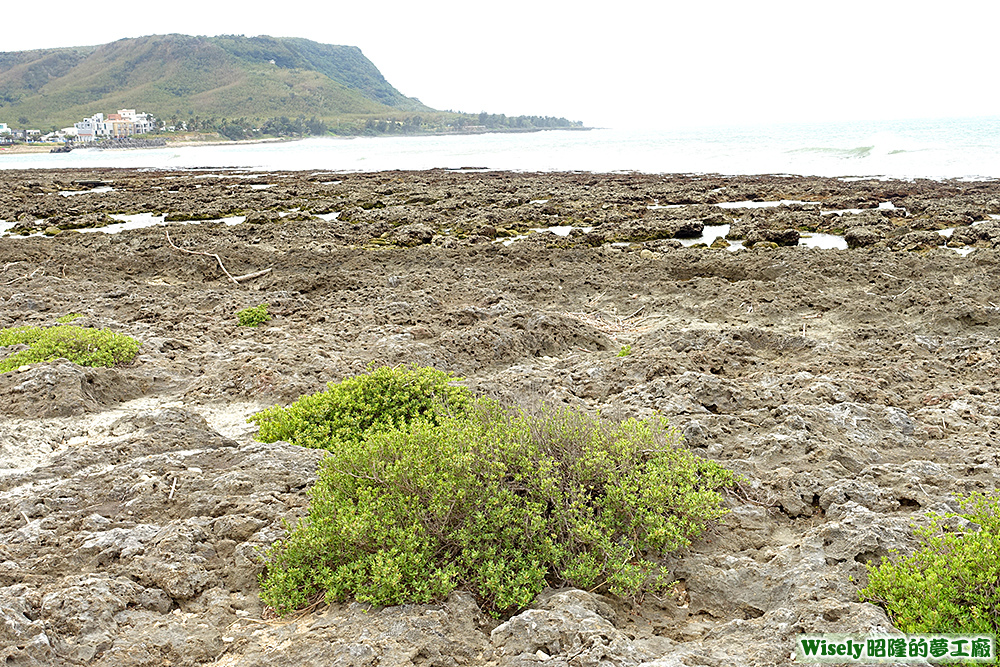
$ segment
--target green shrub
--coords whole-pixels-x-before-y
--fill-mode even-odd
[[[627,596],[641,596],[647,590],[664,590],[671,583],[656,560],[662,554],[686,546],[725,511],[719,489],[734,483],[734,473],[675,446],[680,437],[661,419],[613,423],[567,409],[550,409],[538,415],[507,412],[488,399],[476,399],[463,414],[436,412],[435,421],[416,419],[393,430],[369,430],[362,439],[342,440],[321,463],[318,481],[310,491],[309,514],[268,550],[260,579],[263,602],[284,614],[323,594],[328,602],[352,598],[379,606],[442,599],[457,586],[472,591],[492,614],[525,608],[545,585],[569,585]]]
[[[28,349],[20,351],[0,361],[0,373],[7,372],[26,364],[50,361],[63,357],[78,365],[111,367],[131,362],[138,353],[140,343],[131,337],[104,329],[99,330],[66,325],[50,327],[18,327],[0,330],[0,347],[21,344],[29,345]]]
[[[67,324],[84,316],[80,313],[69,313],[56,319],[57,322],[63,324]]]
[[[621,357],[625,357],[631,354],[631,344],[626,344],[621,346],[621,348],[617,355],[617,356]]]
[[[254,415],[249,420],[261,427],[257,438],[263,442],[285,441],[307,447],[335,449],[342,443],[357,444],[369,431],[398,428],[418,419],[436,420],[436,407],[443,405],[449,410],[461,412],[469,402],[469,391],[463,387],[451,385],[457,379],[447,373],[429,368],[411,367],[383,367],[338,383],[329,383],[326,391],[302,397],[286,408],[275,406]]]
[[[957,634],[1000,633],[1000,495],[986,496],[978,493],[959,499],[963,512],[940,515],[931,514],[932,525],[915,531],[922,545],[915,553],[896,562],[885,560],[878,566],[868,566],[869,584],[860,591],[861,599],[883,606],[896,626],[905,633],[953,633]],[[959,517],[978,525],[978,529],[955,532],[947,527],[947,520]]]
[[[255,327],[270,321],[271,317],[267,309],[269,304],[265,303],[254,307],[250,307],[236,312],[238,320],[240,326],[246,326]]]

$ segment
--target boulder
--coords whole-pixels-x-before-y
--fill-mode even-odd
[[[25,370],[17,370],[0,374],[0,412],[6,415],[32,418],[47,417],[62,417],[98,411],[142,395],[143,388],[141,383],[132,379],[126,370],[113,368],[95,368],[76,365],[63,358],[52,362],[32,364]]]
[[[885,237],[883,232],[875,227],[869,226],[851,227],[846,231],[844,237],[849,249],[850,248],[870,247],[882,241]]]
[[[748,232],[744,241],[744,246],[751,247],[760,243],[773,243],[779,246],[794,246],[798,244],[800,236],[798,230],[789,228],[781,230],[771,229],[758,229]]]
[[[418,223],[413,224],[404,225],[393,230],[390,235],[390,239],[394,244],[405,247],[412,247],[430,243],[435,236],[434,231],[431,227]]]

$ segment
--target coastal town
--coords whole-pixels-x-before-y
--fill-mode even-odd
[[[27,143],[45,142],[63,144],[71,142],[85,144],[106,140],[119,140],[153,132],[161,128],[158,120],[150,114],[130,109],[121,109],[114,113],[105,114],[98,113],[86,118],[70,127],[60,129],[44,134],[39,129],[16,129],[0,121],[0,144]]]

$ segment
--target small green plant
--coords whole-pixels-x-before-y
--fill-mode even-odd
[[[568,409],[546,409],[537,414],[503,410],[494,400],[472,399],[461,413],[441,408],[390,429],[361,429],[362,438],[341,438],[320,465],[318,481],[310,491],[309,514],[266,552],[261,582],[262,600],[280,613],[290,612],[322,593],[329,602],[352,598],[379,606],[440,599],[459,586],[472,591],[496,615],[526,607],[545,585],[571,585],[631,598],[671,585],[657,557],[686,545],[726,511],[719,490],[736,482],[732,472],[676,446],[681,438],[662,420],[611,422]]]
[[[453,384],[458,378],[439,370],[416,366],[403,367],[382,367],[338,383],[329,383],[326,391],[301,397],[286,408],[275,406],[251,416],[249,420],[260,427],[257,437],[262,443],[282,440],[305,447],[334,449],[345,443],[352,444],[359,442],[371,431],[400,428],[417,419],[435,420],[437,407],[444,406],[451,411],[462,412],[469,403],[470,395],[467,389]]]
[[[617,355],[617,356],[621,357],[625,357],[630,355],[632,349],[630,344],[623,344],[621,348]]]
[[[60,325],[52,327],[17,327],[0,330],[0,347],[20,344],[29,345],[28,349],[22,350],[0,361],[0,373],[7,372],[26,364],[50,361],[63,358],[80,365],[109,367],[128,363],[135,359],[141,344],[131,337],[104,329],[85,328],[68,325]]]
[[[82,314],[78,313],[69,313],[59,318],[58,317],[56,321],[61,324],[67,324],[83,316]]]
[[[932,525],[915,531],[922,545],[913,554],[894,562],[886,560],[877,566],[868,566],[869,584],[860,591],[861,599],[883,606],[896,626],[905,633],[944,633],[967,634],[1000,632],[1000,495],[988,496],[976,493],[959,500],[963,512],[942,515],[930,514]],[[949,527],[955,517],[978,525],[957,531]]]
[[[271,320],[271,316],[267,311],[269,304],[264,303],[257,306],[244,309],[237,312],[238,321],[240,326],[256,327]]]

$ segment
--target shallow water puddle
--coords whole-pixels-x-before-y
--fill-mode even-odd
[[[118,223],[113,223],[103,227],[95,228],[84,228],[75,231],[86,232],[102,232],[112,234],[118,233],[124,230],[138,229],[165,224],[164,215],[156,215],[148,213],[130,215],[122,215],[114,214],[109,217],[122,221]],[[170,223],[188,224],[209,223],[221,222],[227,225],[239,224],[245,221],[246,216],[233,216],[216,219],[174,221]]]
[[[276,177],[282,177],[282,175],[278,175],[265,172],[252,172],[248,173],[229,173],[225,174],[209,173],[198,174],[193,177],[196,179],[216,178],[253,179],[260,179],[273,176]]]
[[[690,246],[701,243],[711,245],[716,239],[725,237],[730,231],[731,225],[727,224],[715,225],[710,226],[706,225],[701,236],[693,238],[681,238],[675,239],[681,242],[685,246]],[[732,244],[738,243],[742,248],[742,241],[728,241]],[[731,244],[730,249],[733,249]]]
[[[165,216],[147,213],[129,215],[113,214],[109,217],[119,221],[102,227],[84,228],[65,231],[72,231],[84,233],[100,232],[114,234],[126,230],[131,230],[166,224],[164,220]],[[216,219],[198,220],[170,221],[179,224],[222,223],[229,225],[234,225],[242,223],[246,220],[246,216],[232,216]],[[14,237],[21,237],[44,236],[41,231],[26,235],[9,233],[16,223],[0,221],[0,236],[8,235]]]
[[[860,214],[865,211],[876,210],[901,210],[905,212],[905,209],[896,207],[892,202],[881,202],[876,209],[862,209],[858,208],[838,209],[830,209],[821,211],[821,215],[829,215],[856,214]]]
[[[104,186],[86,190],[64,191],[60,191],[59,194],[66,197],[89,194],[100,194],[114,191],[114,188],[110,186]]]
[[[552,226],[545,228],[533,228],[532,231],[539,232],[549,232],[562,237],[568,237],[573,229],[578,229],[585,233],[593,231],[594,227],[575,227],[568,225],[563,226]]]
[[[802,247],[825,249],[848,250],[847,242],[843,236],[821,233],[806,233],[801,235],[798,245]]]
[[[717,203],[716,206],[726,209],[741,208],[767,208],[783,206],[800,205],[820,205],[820,202],[813,202],[797,200],[761,201],[753,201],[747,200],[745,201]]]

